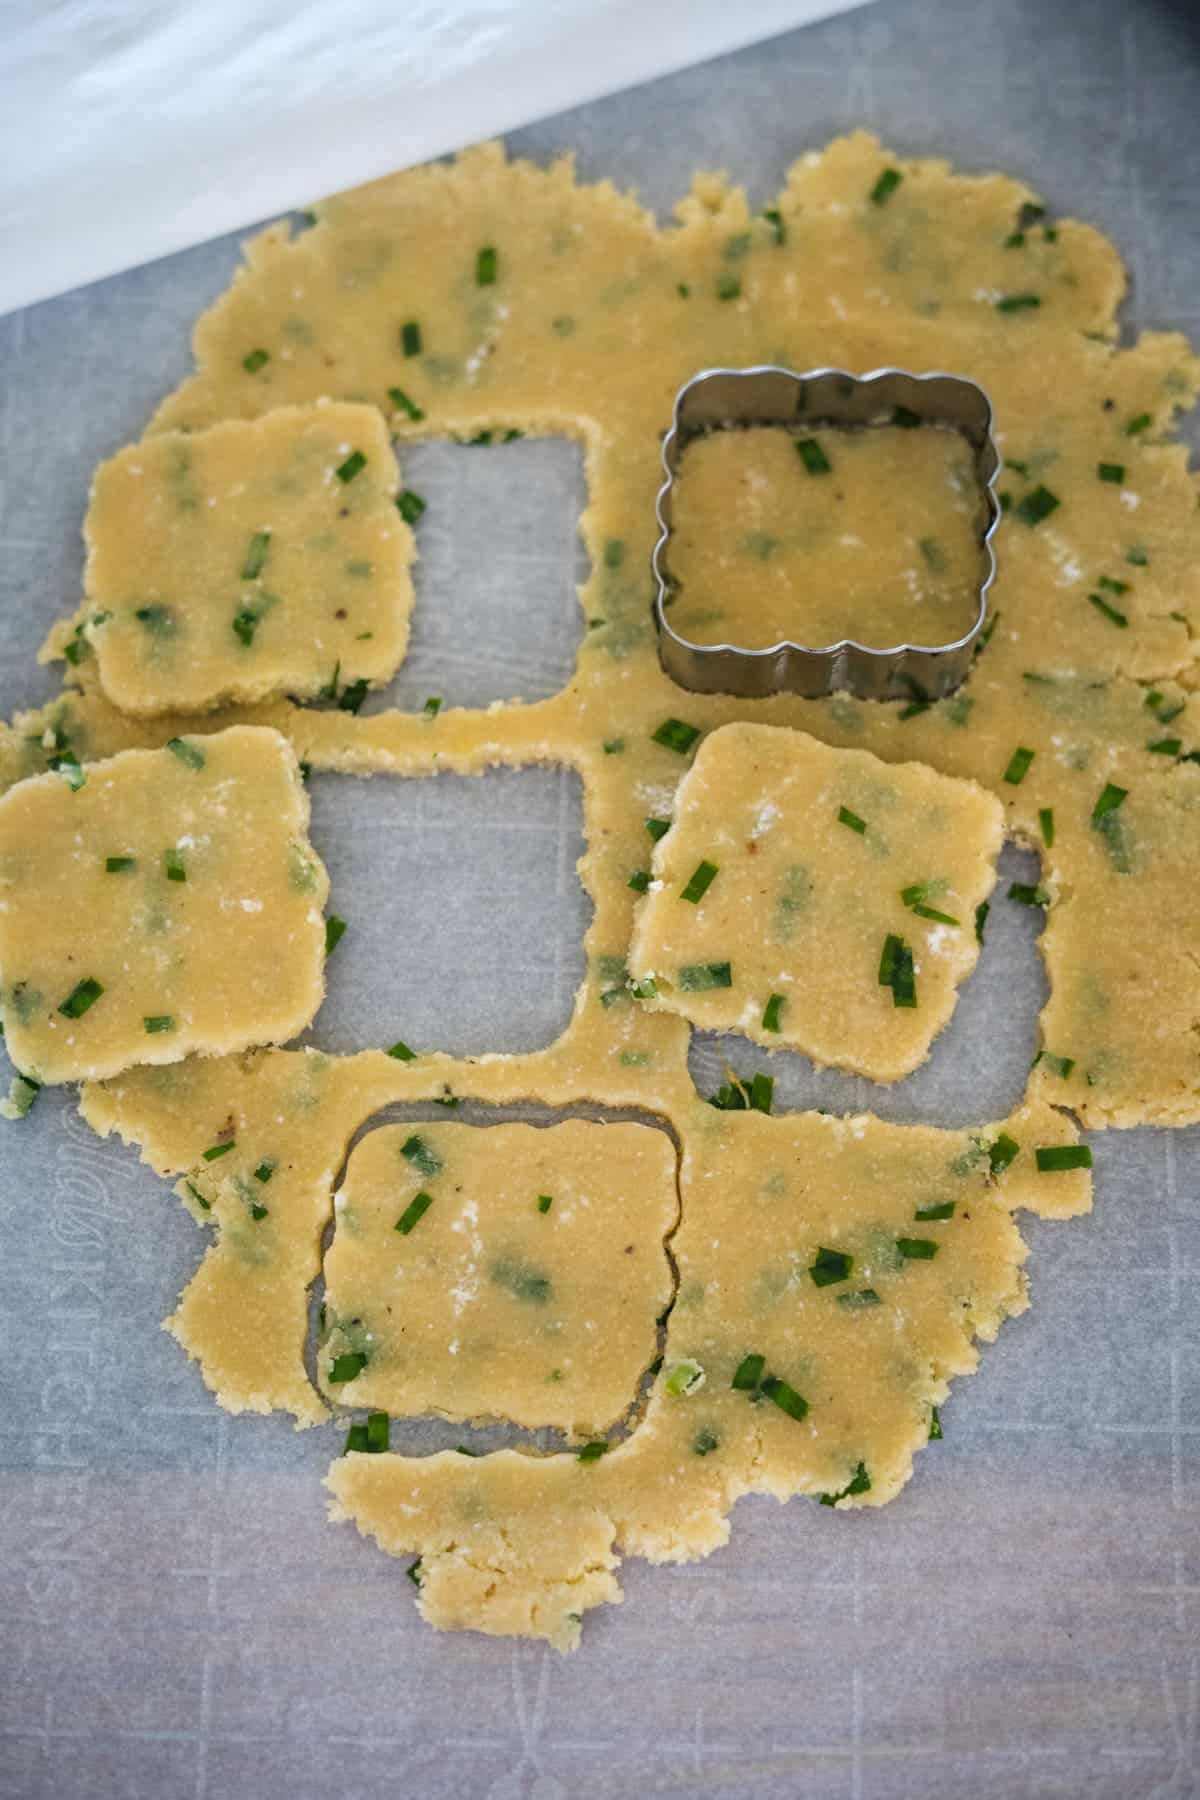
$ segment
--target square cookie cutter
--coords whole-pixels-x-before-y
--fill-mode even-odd
[[[919,374],[886,367],[858,376],[834,367],[800,372],[768,364],[745,369],[717,368],[699,371],[679,390],[661,452],[666,478],[655,499],[660,533],[651,558],[657,586],[654,608],[661,665],[674,682],[692,691],[761,698],[783,691],[814,699],[842,691],[866,699],[932,700],[952,692],[965,677],[987,619],[987,594],[996,573],[991,541],[1001,514],[993,486],[1001,463],[991,435],[992,407],[986,392],[970,379],[942,372]],[[954,641],[938,645],[902,644],[878,649],[848,638],[820,647],[787,640],[756,650],[731,644],[699,645],[680,635],[670,623],[669,610],[675,589],[666,560],[672,525],[674,485],[685,449],[694,438],[712,430],[757,425],[856,428],[893,424],[942,426],[957,430],[971,446],[981,498],[979,543],[981,576],[976,616],[968,631]]]

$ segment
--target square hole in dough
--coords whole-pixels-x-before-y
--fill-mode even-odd
[[[0,971],[7,1047],[17,1068],[41,1082],[104,1078],[136,1063],[173,1063],[193,1052],[220,1054],[291,1038],[313,1018],[323,992],[325,872],[306,837],[309,807],[295,756],[282,735],[261,727],[237,727],[156,750],[133,750],[81,767],[77,764],[19,783],[0,799]]]
[[[331,773],[310,776],[314,839],[332,877],[330,908],[349,926],[327,967],[327,997],[311,1036],[322,1049],[340,1052],[389,1045],[400,1037],[418,1051],[441,1050],[458,1055],[529,1051],[548,1046],[567,1026],[584,968],[582,943],[590,908],[574,868],[584,849],[579,777],[564,769],[493,770],[478,778],[443,774],[430,779],[376,777],[367,781]]]
[[[355,1147],[335,1202],[336,1235],[326,1258],[325,1334],[319,1352],[320,1379],[327,1397],[400,1415],[436,1412],[457,1421],[497,1416],[529,1428],[550,1426],[580,1437],[602,1431],[625,1413],[656,1350],[656,1324],[672,1293],[671,1273],[662,1244],[677,1220],[675,1150],[666,1133],[647,1125],[571,1120],[554,1125],[441,1123],[380,1126]]]
[[[944,776],[921,764],[885,764],[868,752],[833,749],[798,731],[735,723],[708,736],[679,787],[671,829],[654,845],[651,887],[638,906],[628,967],[650,1009],[679,1013],[701,1028],[741,1032],[767,1047],[799,1049],[816,1061],[891,1083],[919,1066],[954,1007],[958,985],[973,970],[978,953],[974,914],[991,890],[1004,829],[1000,802],[975,784]]]
[[[398,471],[382,414],[368,406],[320,401],[309,406],[279,408],[254,421],[229,420],[197,433],[167,432],[121,450],[96,472],[86,524],[85,602],[75,619],[53,631],[44,654],[65,656],[75,666],[94,657],[101,688],[118,710],[139,715],[210,710],[227,701],[255,701],[283,693],[305,699],[390,679],[404,654],[413,594],[408,572],[413,540],[395,505]]]
[[[414,524],[418,556],[413,572],[416,599],[409,650],[402,668],[383,693],[367,696],[364,714],[392,708],[418,712],[432,694],[446,705],[481,708],[497,700],[546,698],[562,689],[572,674],[585,623],[575,589],[587,576],[587,561],[577,530],[586,499],[581,447],[565,439],[548,437],[472,446],[435,440],[398,445],[404,488],[425,506]]]

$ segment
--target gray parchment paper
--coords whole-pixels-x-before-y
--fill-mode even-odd
[[[729,1549],[683,1570],[625,1566],[625,1606],[590,1616],[580,1655],[425,1630],[401,1566],[325,1518],[319,1479],[343,1432],[222,1416],[159,1323],[197,1262],[200,1233],[130,1152],[94,1140],[58,1095],[0,1137],[0,1795],[5,1800],[307,1800],[469,1796],[529,1800],[664,1793],[742,1800],[1006,1800],[1009,1795],[1174,1800],[1200,1794],[1200,1132],[1107,1134],[1096,1141],[1097,1210],[1090,1222],[1029,1226],[1034,1311],[1009,1326],[945,1409],[946,1436],[889,1509],[844,1517],[802,1503],[742,1502]],[[904,150],[1017,171],[1041,185],[1052,208],[1094,219],[1115,236],[1133,271],[1128,326],[1178,325],[1200,336],[1198,41],[1188,9],[1113,0],[883,0],[883,4],[532,128],[513,141],[535,157],[576,146],[584,174],[632,184],[665,211],[696,164],[726,164],[763,201],[795,154],[861,122]],[[338,1050],[397,1036],[468,1052],[546,1044],[567,1020],[587,910],[575,877],[581,799],[573,777],[547,771],[412,783],[318,778],[314,825],[348,932],[312,1040]],[[0,322],[0,706],[6,712],[52,691],[32,660],[46,624],[77,596],[80,524],[92,464],[139,431],[156,399],[187,370],[190,322],[231,276],[238,247],[227,239]],[[492,451],[431,446],[412,459],[411,480],[427,495],[414,652],[395,689],[407,703],[433,693],[473,704],[552,692],[567,674],[575,641],[579,457],[568,446],[519,444]],[[986,956],[928,1070],[882,1101],[889,1116],[957,1122],[994,1115],[1021,1090],[1042,990],[1029,916],[999,904]],[[782,1099],[849,1109],[878,1100],[864,1085],[777,1058]],[[737,1046],[699,1042],[692,1063],[705,1084]],[[476,546],[500,517],[503,537],[483,579]]]

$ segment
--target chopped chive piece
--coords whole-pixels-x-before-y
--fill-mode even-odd
[[[107,873],[126,873],[136,868],[136,858],[129,855],[119,855],[106,858],[105,867]]]
[[[990,901],[985,900],[978,905],[975,910],[975,934],[978,943],[983,946],[987,918],[990,911]]]
[[[787,235],[785,222],[781,213],[778,209],[768,208],[763,210],[761,215],[764,221],[770,226],[775,247],[781,247],[786,243]]]
[[[348,1382],[356,1378],[367,1365],[368,1358],[365,1352],[354,1351],[342,1353],[334,1359],[329,1368],[327,1378],[330,1384],[339,1384]]]
[[[1125,465],[1117,463],[1099,462],[1096,466],[1097,477],[1100,481],[1119,485],[1124,482],[1126,470]]]
[[[1142,546],[1132,546],[1125,552],[1125,560],[1133,566],[1138,567],[1148,566],[1150,559],[1148,552]]]
[[[1003,315],[1039,308],[1041,303],[1040,296],[1028,292],[1005,295],[995,302],[995,310]]]
[[[632,980],[628,983],[628,992],[636,1000],[644,1000],[656,998],[658,992],[657,983],[651,975],[640,981]]]
[[[231,621],[231,631],[246,648],[252,645],[257,628],[263,617],[263,609],[258,606],[246,606],[238,609]]]
[[[1012,1137],[1002,1131],[988,1148],[989,1167],[992,1174],[997,1175],[1007,1168],[1019,1153],[1019,1145]]]
[[[904,722],[931,709],[931,703],[927,701],[912,701],[902,708],[897,716],[900,722]]]
[[[349,1428],[346,1439],[343,1454],[358,1453],[367,1453],[369,1449],[366,1424],[362,1423],[353,1423]]]
[[[71,1019],[80,1019],[105,992],[103,985],[93,977],[87,977],[80,980],[58,1008],[59,1013]]]
[[[1006,249],[1023,247],[1026,241],[1026,237],[1024,231],[1014,231],[1007,236],[1004,240],[1004,246]]]
[[[1119,808],[1126,797],[1128,790],[1111,783],[1107,783],[1097,801],[1092,814],[1092,822],[1096,823]]]
[[[719,872],[719,866],[702,859],[681,892],[681,899],[697,905]]]
[[[367,461],[366,455],[355,449],[335,470],[335,474],[338,480],[345,484],[352,482],[365,466]]]
[[[477,286],[483,287],[495,284],[498,271],[498,257],[496,249],[492,246],[485,246],[477,252],[475,276]]]
[[[902,405],[896,405],[893,410],[891,417],[891,422],[894,427],[905,429],[914,429],[919,427],[924,423],[920,414]]]
[[[202,769],[206,764],[206,755],[199,747],[185,739],[177,737],[169,739],[165,747],[171,752],[187,767],[194,770]]]
[[[894,167],[888,167],[880,172],[871,190],[869,197],[872,204],[882,206],[888,201],[903,180],[903,173]]]
[[[388,396],[396,410],[405,412],[411,421],[418,422],[424,419],[426,415],[422,409],[399,387],[390,387],[388,391]]]
[[[774,1078],[757,1071],[752,1077],[749,1088],[749,1109],[769,1115],[772,1111]]]
[[[394,1059],[406,1062],[415,1059],[417,1054],[403,1040],[397,1040],[387,1051],[388,1056]]]
[[[1124,430],[1126,436],[1136,436],[1148,429],[1154,423],[1151,413],[1145,412],[1130,418],[1125,425]]]
[[[1104,575],[1098,577],[1097,586],[1101,589],[1119,596],[1130,591],[1130,583]]]
[[[365,1429],[368,1449],[371,1453],[380,1453],[388,1450],[390,1425],[389,1416],[385,1411],[374,1411],[368,1415]]]
[[[1007,897],[1017,903],[1033,907],[1049,906],[1051,896],[1039,885],[1014,883],[1009,885]]]
[[[276,1169],[277,1165],[274,1159],[264,1159],[253,1171],[254,1179],[264,1185],[269,1182]]]
[[[369,690],[369,680],[365,677],[348,684],[343,690],[337,700],[338,709],[356,715],[360,710]]]
[[[1148,752],[1178,756],[1182,746],[1182,740],[1178,738],[1165,738],[1148,742],[1146,746]]]
[[[732,1389],[739,1391],[753,1391],[758,1388],[765,1370],[766,1360],[762,1355],[751,1353],[743,1358],[736,1369],[731,1384]]]
[[[651,872],[647,870],[637,870],[630,876],[627,886],[638,893],[645,893],[649,889],[652,878]]]
[[[772,1032],[777,1033],[781,1030],[781,1015],[786,1002],[785,996],[775,993],[770,996],[764,1010],[762,1018],[762,1029]]]
[[[822,1246],[817,1249],[815,1258],[808,1271],[813,1282],[818,1288],[842,1282],[848,1278],[853,1266],[853,1257],[846,1253]]]
[[[583,1464],[592,1464],[601,1459],[607,1452],[610,1447],[606,1440],[596,1440],[584,1445],[578,1453],[577,1460]]]
[[[1092,591],[1087,597],[1089,602],[1104,616],[1119,628],[1127,628],[1129,623],[1127,615],[1106,601],[1101,594]]]
[[[702,1457],[717,1449],[719,1445],[719,1439],[710,1429],[702,1429],[696,1436],[693,1443],[694,1454]]]
[[[731,962],[715,962],[706,964],[682,966],[678,972],[678,984],[682,991],[698,992],[732,987]]]
[[[136,609],[134,615],[135,619],[154,635],[167,636],[173,635],[176,629],[176,620],[170,608],[156,602]]]
[[[900,891],[900,897],[904,905],[915,914],[924,918],[958,928],[961,922],[955,917],[928,905],[926,898],[930,890],[930,883],[917,883]]]
[[[405,1572],[407,1576],[413,1584],[419,1588],[421,1584],[421,1559],[419,1556],[413,1563],[409,1565]]]
[[[765,1378],[761,1384],[762,1393],[794,1420],[802,1421],[809,1411],[808,1402],[787,1382],[781,1378],[772,1375]]]
[[[871,1479],[864,1463],[860,1461],[857,1465],[852,1478],[844,1488],[836,1493],[825,1493],[820,1496],[820,1505],[834,1507],[842,1499],[870,1491],[871,1487]]]
[[[672,1367],[665,1378],[664,1385],[665,1391],[673,1397],[683,1397],[695,1391],[704,1384],[705,1373],[702,1365],[692,1359],[684,1359]]]
[[[944,1202],[921,1208],[916,1209],[913,1216],[916,1221],[923,1222],[945,1220],[950,1218],[954,1215],[956,1202]]]
[[[405,321],[401,328],[401,340],[403,355],[407,358],[415,357],[421,354],[422,348],[422,336],[420,324],[415,321]]]
[[[455,1446],[456,1453],[463,1456],[472,1457],[478,1457],[481,1452],[471,1447],[461,1443]]]
[[[336,915],[329,915],[326,920],[325,943],[325,954],[327,958],[336,948],[347,929],[347,922]]]
[[[1054,814],[1052,808],[1046,807],[1039,809],[1039,824],[1044,845],[1047,849],[1053,847],[1055,836]]]
[[[251,1216],[254,1221],[258,1222],[269,1215],[269,1209],[265,1204],[255,1201],[251,1201],[250,1206],[250,1210]]]
[[[739,297],[742,291],[740,278],[731,272],[725,271],[718,276],[716,284],[716,296],[719,301],[725,302],[733,300]]]
[[[233,1151],[236,1146],[236,1139],[231,1139],[212,1145],[202,1153],[202,1160],[210,1163],[219,1159]]]
[[[428,696],[424,702],[423,711],[425,717],[431,720],[437,716],[443,704],[442,696]]]
[[[1058,497],[1044,485],[1040,484],[1019,500],[1012,509],[1020,520],[1031,528],[1036,526],[1056,510],[1060,503]]]
[[[417,1133],[408,1138],[401,1147],[401,1153],[425,1178],[431,1178],[439,1174],[443,1167],[441,1159],[425,1139]]]
[[[626,746],[626,740],[622,737],[617,737],[604,741],[602,747],[604,754],[608,755],[624,753]]]
[[[869,1308],[882,1304],[880,1297],[874,1289],[870,1287],[837,1296],[837,1303],[842,1307],[848,1310],[857,1310]]]
[[[937,1406],[931,1406],[928,1441],[940,1441],[944,1438],[944,1434],[940,1419],[940,1412]]]
[[[680,755],[686,755],[701,735],[700,729],[673,717],[665,720],[651,734],[652,740]]]
[[[1044,1050],[1039,1055],[1036,1061],[1044,1064],[1051,1073],[1062,1079],[1068,1079],[1075,1066],[1075,1059],[1067,1057],[1061,1057]]]
[[[902,1237],[896,1240],[896,1246],[901,1256],[908,1260],[932,1260],[937,1254],[939,1246],[936,1241],[927,1239]]]
[[[242,580],[253,580],[258,577],[264,565],[270,547],[271,533],[268,529],[254,533],[251,537],[241,571]]]
[[[51,767],[65,779],[72,791],[78,792],[86,782],[86,775],[80,763],[73,756],[60,754],[52,759]]]
[[[254,348],[243,358],[242,365],[245,371],[252,374],[261,369],[270,359],[269,352],[261,348]]]
[[[816,475],[831,472],[831,464],[819,442],[814,438],[796,439],[796,449],[809,475]]]
[[[538,1195],[537,1202],[537,1210],[539,1214],[546,1214],[550,1212],[553,1204],[553,1195]]]
[[[1029,473],[1029,468],[1027,463],[1016,459],[1006,458],[1003,463],[1004,467],[1018,474],[1024,479],[1028,479]]]
[[[423,1190],[415,1195],[396,1223],[394,1229],[402,1235],[408,1235],[433,1203],[433,1196]]]
[[[865,834],[867,827],[865,821],[842,804],[838,809],[837,820],[857,833],[861,835]]]
[[[176,1021],[173,1015],[150,1015],[143,1018],[144,1028],[147,1034],[153,1034],[170,1033],[176,1029]]]
[[[184,1185],[196,1203],[206,1212],[211,1211],[211,1203],[192,1182],[185,1180]]]
[[[1065,1146],[1040,1147],[1035,1150],[1036,1166],[1039,1172],[1060,1172],[1081,1168],[1090,1169],[1093,1165],[1091,1148],[1085,1145],[1063,1145]]]
[[[396,505],[404,521],[411,526],[417,522],[428,508],[425,499],[413,490],[406,488],[397,496]]]
[[[1003,775],[1004,781],[1011,785],[1021,785],[1036,755],[1035,750],[1021,746],[1015,750]]]
[[[616,569],[622,565],[625,555],[625,545],[623,540],[615,538],[608,538],[604,544],[603,555],[604,566],[609,569]]]
[[[878,977],[879,985],[890,987],[893,995],[893,1003],[896,1008],[915,1008],[917,1004],[916,998],[914,964],[911,950],[897,934],[887,934],[882,951]]]
[[[668,819],[658,818],[647,818],[644,822],[645,828],[654,841],[660,840],[670,828],[672,822]]]

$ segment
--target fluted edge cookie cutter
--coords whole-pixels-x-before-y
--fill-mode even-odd
[[[858,377],[839,368],[818,368],[801,373],[773,364],[740,369],[716,368],[699,371],[678,391],[661,454],[666,477],[656,496],[655,509],[660,531],[651,560],[657,587],[654,608],[661,665],[674,682],[692,691],[758,698],[785,691],[812,699],[843,691],[864,699],[929,701],[951,693],[965,677],[987,620],[987,597],[997,569],[991,541],[1001,515],[994,487],[1001,462],[991,435],[992,407],[986,392],[970,379],[939,371],[918,374],[887,366]],[[713,429],[755,425],[860,427],[892,423],[941,425],[956,429],[971,445],[981,498],[979,545],[982,559],[977,616],[963,636],[941,645],[903,644],[878,649],[848,638],[820,647],[787,640],[757,650],[728,643],[701,646],[675,632],[667,614],[676,589],[665,558],[672,528],[673,490],[684,450],[695,437]]]

